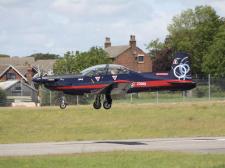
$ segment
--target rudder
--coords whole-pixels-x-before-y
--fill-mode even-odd
[[[186,80],[191,80],[192,78],[191,73],[191,69],[190,65],[189,56],[187,53],[181,52],[179,52],[175,54],[175,57],[172,64],[170,72],[170,77],[171,79]]]

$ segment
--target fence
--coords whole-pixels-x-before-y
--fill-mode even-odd
[[[197,87],[189,91],[167,91],[149,92],[145,92],[134,94],[121,95],[117,96],[117,95],[113,96],[113,101],[119,103],[158,103],[173,102],[194,101],[217,100],[225,100],[225,78],[216,78],[210,75],[204,76],[206,75],[194,75],[193,80],[197,83]],[[42,105],[56,105],[59,103],[59,99],[61,95],[61,93],[45,90],[44,91],[44,98],[42,98]],[[67,96],[66,94],[66,100],[67,100],[69,104],[75,105],[80,104],[90,104],[94,101],[94,96],[92,95],[76,96]]]
[[[197,87],[189,91],[182,92],[180,91],[166,91],[150,92],[146,92],[135,94],[117,95],[113,96],[113,101],[117,103],[154,103],[177,102],[195,101],[218,100],[225,100],[225,78],[216,78],[210,75],[204,76],[206,75],[194,75],[193,81],[197,82]],[[42,106],[57,105],[59,104],[59,100],[63,93],[48,90],[42,87],[40,90],[40,95],[41,97],[40,102]],[[68,103],[72,105],[83,104],[89,104],[93,103],[94,99],[94,95],[74,96],[66,95],[66,99]],[[0,100],[0,105],[5,103]]]

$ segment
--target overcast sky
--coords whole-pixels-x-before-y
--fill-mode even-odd
[[[137,44],[140,48],[145,49],[145,44],[154,39],[160,38],[162,41],[167,33],[167,26],[171,21],[173,16],[178,14],[183,10],[194,7],[198,5],[211,5],[217,12],[221,16],[225,17],[225,0],[138,0],[0,0],[0,53],[8,54],[12,56],[26,56],[36,52],[50,53],[54,53],[62,55],[67,51],[86,50],[93,46],[103,46],[106,35],[111,38],[112,45],[128,44],[130,34],[136,34]]]

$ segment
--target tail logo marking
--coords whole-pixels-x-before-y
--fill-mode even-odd
[[[188,57],[186,57],[182,59],[178,65],[174,67],[173,72],[174,72],[174,76],[180,80],[183,79],[183,80],[187,79],[191,79],[191,75],[187,73],[191,72],[190,71],[190,67],[188,63]],[[177,63],[177,59],[175,59],[174,62]]]

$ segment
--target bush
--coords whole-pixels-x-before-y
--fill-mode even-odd
[[[207,86],[200,86],[196,87],[196,89],[194,91],[194,95],[199,98],[206,97],[208,97],[209,91],[209,86],[205,85]],[[211,96],[214,97],[223,97],[225,96],[225,92],[220,86],[212,85],[210,87]]]
[[[6,104],[7,99],[6,94],[1,88],[0,91],[0,106],[5,106]]]

